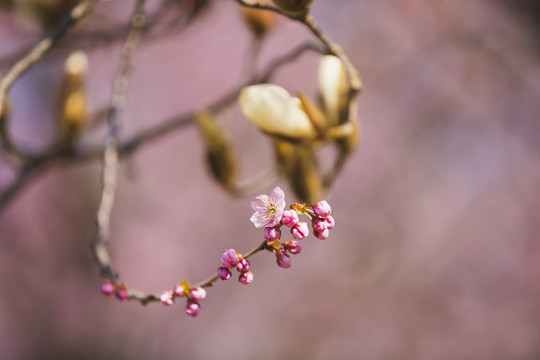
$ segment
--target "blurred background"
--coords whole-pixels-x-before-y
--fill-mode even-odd
[[[181,300],[173,308],[156,304],[122,303],[99,294],[101,281],[87,245],[94,234],[94,216],[100,193],[100,165],[98,161],[51,167],[20,193],[0,215],[0,359],[370,359],[540,359],[540,129],[540,11],[537,1],[367,0],[315,0],[311,12],[328,35],[343,46],[365,83],[358,107],[364,137],[326,198],[332,205],[336,226],[327,240],[306,239],[288,271],[277,267],[273,255],[261,252],[251,260],[255,280],[249,287],[232,280],[210,288],[197,318],[186,317]],[[262,232],[249,223],[251,198],[232,198],[214,183],[204,163],[204,150],[195,127],[178,129],[123,160],[112,220],[112,263],[129,287],[154,292],[170,288],[183,278],[195,283],[214,273],[224,248],[248,251],[262,240]],[[121,115],[124,139],[165,119],[204,106],[245,79],[244,62],[252,37],[232,1],[214,1],[184,30],[144,39],[135,57],[126,110]],[[79,46],[86,48],[90,63],[87,90],[92,113],[107,105],[120,52],[119,41],[77,42],[69,37],[13,86],[11,96],[10,130],[17,144],[39,152],[57,137],[56,110],[64,57]],[[218,117],[235,144],[241,161],[241,178],[249,178],[272,166],[271,142],[242,117],[234,105]],[[17,54],[40,39],[43,30],[7,12],[0,12],[0,70],[4,73]],[[304,28],[282,17],[262,46],[259,66],[312,37]],[[308,53],[279,72],[274,81],[291,91],[301,90],[315,97],[318,55]],[[132,1],[98,3],[92,17],[70,37],[85,30],[127,23]],[[13,170],[4,159],[0,168],[0,187],[6,187],[14,178]],[[82,139],[90,143],[103,140],[104,129],[98,125]],[[285,189],[288,203],[295,200],[285,180],[275,183]],[[149,8],[157,8],[159,1],[149,1]]]

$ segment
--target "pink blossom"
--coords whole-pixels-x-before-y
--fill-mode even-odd
[[[322,231],[323,231],[328,228],[328,224],[325,219],[314,218],[312,224],[314,230],[319,232]]]
[[[325,220],[327,224],[327,228],[329,229],[333,229],[335,225],[335,221],[333,217],[330,215],[323,220]]]
[[[241,259],[237,265],[237,270],[240,272],[244,272],[249,271],[250,266],[250,262],[246,259]]]
[[[231,271],[228,268],[224,267],[219,267],[217,273],[218,277],[222,280],[229,280],[232,275]]]
[[[324,200],[322,200],[312,205],[314,211],[316,215],[322,218],[325,218],[331,214],[331,208],[329,204]]]
[[[291,267],[292,263],[291,258],[283,252],[278,252],[280,253],[276,253],[276,261],[279,267],[286,269]]]
[[[235,250],[233,249],[229,249],[225,251],[224,252],[221,258],[221,262],[225,268],[230,268],[236,265],[239,261],[239,259]]]
[[[301,245],[296,241],[288,241],[284,243],[285,248],[292,254],[295,255],[300,253],[302,249]]]
[[[242,273],[239,278],[239,282],[240,282],[247,285],[248,284],[250,284],[254,279],[254,275],[252,272],[248,271]]]
[[[206,296],[206,291],[204,288],[200,287],[196,287],[192,289],[190,293],[192,299],[197,302],[203,300]]]
[[[318,239],[325,240],[329,235],[329,231],[330,230],[326,229],[322,231],[315,231],[314,234]]]
[[[291,209],[292,210],[286,210],[284,211],[282,216],[281,221],[284,225],[288,227],[292,227],[299,221],[298,214],[296,211]]]
[[[200,305],[198,303],[194,302],[188,302],[185,308],[185,310],[186,314],[190,316],[195,317],[198,315],[200,309]]]
[[[306,222],[300,221],[292,228],[291,229],[291,233],[295,239],[300,240],[304,238],[309,235],[309,231],[308,226]]]
[[[186,289],[184,285],[180,284],[179,284],[177,285],[176,285],[173,291],[176,296],[180,297],[184,295]]]
[[[104,282],[101,286],[101,291],[103,295],[109,296],[114,293],[115,288],[113,284],[109,282],[105,283]]]
[[[128,300],[128,295],[126,291],[127,290],[121,289],[117,291],[116,296],[120,301],[124,301]]]
[[[261,194],[255,198],[257,199],[251,202],[251,207],[255,212],[250,219],[257,228],[265,226],[272,227],[280,223],[285,206],[285,196],[283,190],[276,186],[269,196]]]
[[[161,294],[160,299],[163,304],[169,306],[174,304],[173,291],[166,291]]]
[[[277,240],[279,240],[281,236],[281,231],[279,228],[275,227],[266,227],[264,230],[264,237],[266,241],[271,242]]]

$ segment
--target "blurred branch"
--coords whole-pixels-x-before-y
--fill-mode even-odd
[[[20,78],[30,67],[40,61],[43,57],[65,33],[88,13],[95,0],[81,0],[71,11],[60,24],[57,29],[34,46],[30,52],[14,64],[0,81],[0,113],[2,113],[2,108],[5,104],[4,100],[9,90],[16,80]],[[10,140],[3,144],[7,152],[19,158],[25,158],[24,154],[21,154],[14,146]],[[7,129],[2,129],[3,132],[7,133]]]
[[[95,160],[103,156],[104,152],[102,148],[73,149],[69,151],[58,151],[55,145],[50,150],[39,156],[35,154],[25,167],[31,169],[31,177],[22,170],[18,175],[25,179],[17,179],[0,193],[0,213],[20,192],[24,187],[48,168],[42,164],[62,163],[71,164],[80,164],[86,161]],[[242,88],[248,85],[268,81],[281,67],[294,61],[305,52],[311,51],[322,53],[321,49],[314,43],[308,42],[294,48],[289,52],[275,59],[262,70],[260,75],[255,75],[247,81],[236,87],[206,107],[213,113],[219,113],[236,100]],[[164,121],[157,126],[141,132],[130,139],[118,144],[118,156],[128,156],[133,154],[141,147],[171,133],[176,130],[193,124],[196,120],[196,110]],[[242,186],[250,188],[249,184]],[[17,185],[17,181],[22,183]]]
[[[97,228],[96,235],[91,244],[95,261],[98,265],[102,274],[108,277],[111,281],[115,281],[117,276],[110,270],[108,253],[104,244],[109,238],[111,213],[114,200],[117,179],[119,131],[119,124],[118,113],[124,108],[128,81],[128,75],[132,66],[132,59],[136,50],[143,32],[146,21],[145,0],[137,0],[130,22],[130,30],[123,46],[119,68],[113,83],[113,89],[108,116],[108,131],[105,142],[105,149],[103,159],[103,186],[99,206],[96,214]]]
[[[183,30],[202,13],[201,12],[211,0],[206,0],[204,7],[194,7],[193,1],[166,0],[152,14],[148,16],[145,39],[150,40],[170,35],[177,34]],[[70,47],[71,44],[78,48],[84,47],[86,49],[115,43],[125,38],[129,30],[129,26],[122,24],[111,24],[109,30],[83,30],[73,33],[69,38],[62,42],[62,46]],[[23,50],[19,50],[4,56],[0,58],[0,66],[14,62],[32,49],[28,46]],[[101,23],[104,21],[97,21],[96,22]]]

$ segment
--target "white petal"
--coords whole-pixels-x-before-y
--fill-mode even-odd
[[[294,138],[299,138],[306,139],[315,137],[317,133],[311,122],[306,114],[301,108],[299,99],[291,97],[289,93],[281,87],[271,84],[260,84],[258,85],[248,86],[243,89],[239,97],[239,103],[242,113],[252,122],[268,133]]]
[[[332,55],[327,55],[321,58],[319,65],[318,77],[319,89],[330,123],[334,125],[338,123],[339,112],[340,90],[341,81],[344,81],[344,67],[340,59]]]

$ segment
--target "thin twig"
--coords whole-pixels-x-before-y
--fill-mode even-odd
[[[109,238],[111,213],[114,200],[117,178],[118,159],[119,125],[118,113],[125,107],[128,76],[132,66],[132,59],[144,29],[146,20],[145,5],[145,0],[137,0],[131,19],[129,32],[123,46],[120,64],[113,83],[113,89],[108,116],[108,131],[105,142],[105,150],[103,158],[103,186],[99,206],[96,214],[97,228],[96,235],[91,244],[95,260],[104,276],[108,276],[111,281],[117,281],[117,275],[110,270],[108,253],[104,244]]]
[[[0,212],[2,212],[11,202],[31,181],[51,163],[46,159],[42,158],[31,162],[24,166],[19,172],[17,177],[4,190],[0,196]]]
[[[147,294],[139,290],[128,290],[128,299],[140,302],[143,305],[147,305],[148,303],[160,301],[160,294],[155,293]],[[216,274],[192,286],[192,288],[199,287],[206,288],[213,287],[218,279],[218,275]],[[265,240],[256,247],[241,256],[246,259],[251,257],[257,253],[267,248]]]
[[[95,0],[81,0],[63,20],[57,29],[34,46],[31,51],[12,66],[0,81],[0,115],[4,104],[4,100],[9,90],[14,83],[18,79],[29,69],[35,64],[40,61],[43,57],[64,34],[81,19],[88,14],[91,7],[95,2]],[[19,157],[24,157],[15,148],[11,141],[8,141],[3,144],[7,152],[11,153]],[[1,131],[6,131],[6,128]]]

